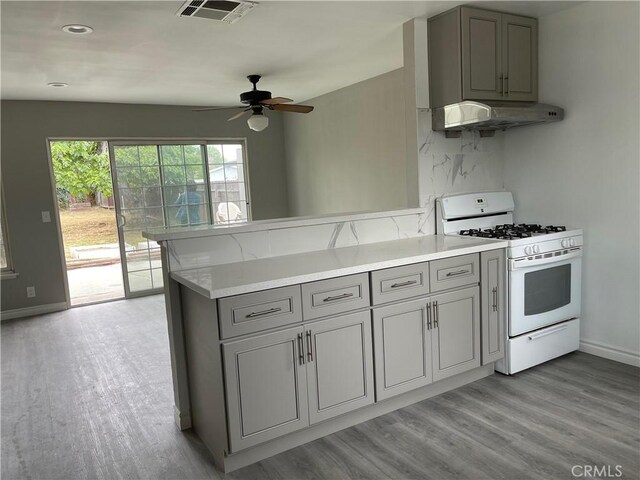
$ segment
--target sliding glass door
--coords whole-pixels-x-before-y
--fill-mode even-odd
[[[161,291],[163,284],[159,244],[142,237],[142,231],[160,227],[189,226],[211,223],[211,203],[209,199],[209,182],[207,173],[206,142],[152,142],[110,142],[110,152],[115,178],[115,194],[119,235],[126,295],[133,296]]]

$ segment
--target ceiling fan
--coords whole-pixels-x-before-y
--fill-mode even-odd
[[[204,111],[234,109],[244,109],[227,120],[230,121],[237,119],[249,112],[252,112],[247,122],[250,128],[255,131],[261,131],[268,127],[269,121],[268,117],[264,113],[264,109],[279,111],[298,113],[310,113],[315,107],[306,105],[288,104],[294,100],[283,97],[272,97],[270,91],[262,91],[257,89],[257,84],[262,76],[253,74],[246,76],[253,86],[252,90],[245,92],[240,95],[240,100],[244,105],[232,107],[209,107],[192,109],[195,111]]]

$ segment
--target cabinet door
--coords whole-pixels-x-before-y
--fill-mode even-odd
[[[424,386],[432,382],[431,351],[430,333],[428,329],[426,309],[427,299],[421,299],[373,309],[375,362],[376,394],[377,401]]]
[[[481,290],[482,302],[481,312],[482,364],[484,365],[503,358],[504,354],[504,317],[505,267],[504,250],[481,252]]]
[[[226,385],[228,423],[231,453],[294,431],[309,425],[307,397],[306,372],[303,357],[302,339],[303,327],[299,326],[278,332],[265,334],[242,340],[223,344],[224,365]]]
[[[494,12],[464,7],[461,10],[462,60],[463,82],[463,99],[496,100],[502,99],[503,80],[501,80],[502,74],[502,39],[501,14]]]
[[[317,322],[305,327],[306,356],[309,400],[309,415],[311,424],[333,417],[370,404],[374,403],[373,382],[373,361],[370,311],[366,311]]]
[[[504,99],[516,101],[538,101],[538,82],[537,19],[504,14],[502,18],[503,52],[502,56],[504,77]]]
[[[432,297],[433,327],[431,334],[433,357],[433,380],[437,381],[480,366],[480,345],[479,288],[477,286]]]

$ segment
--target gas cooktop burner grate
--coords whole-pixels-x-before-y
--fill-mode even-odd
[[[559,232],[566,231],[566,226],[554,226],[552,225],[544,227],[538,224],[504,224],[497,225],[493,228],[483,229],[473,229],[461,230],[458,234],[465,236],[502,239],[510,240],[530,237],[534,235],[540,235]]]

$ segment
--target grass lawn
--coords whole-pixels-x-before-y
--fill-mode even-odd
[[[107,209],[99,207],[90,207],[92,208],[73,210],[60,210],[60,218],[65,250],[65,255],[67,259],[71,259],[69,247],[91,245],[109,244],[118,242],[118,237],[116,224],[115,211],[112,209]],[[140,241],[144,240],[140,234]]]

